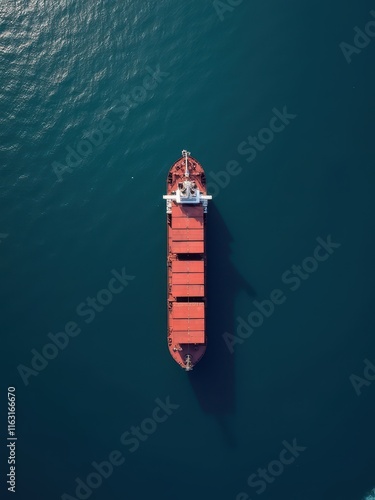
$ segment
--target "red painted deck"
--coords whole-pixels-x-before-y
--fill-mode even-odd
[[[203,217],[203,207],[201,206],[186,206],[174,205],[172,208],[172,217],[182,217],[186,218],[187,217],[192,218],[199,217]]]

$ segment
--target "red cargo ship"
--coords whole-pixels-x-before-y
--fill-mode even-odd
[[[207,205],[212,196],[207,195],[205,173],[199,162],[190,156],[190,152],[183,150],[182,157],[173,164],[169,171],[167,178],[167,195],[163,196],[167,205],[167,269],[168,287],[167,298],[168,332],[167,338],[169,351],[174,360],[187,371],[192,370],[195,365],[202,357],[206,349],[205,314],[206,310],[205,287],[206,254],[205,243],[205,233]]]

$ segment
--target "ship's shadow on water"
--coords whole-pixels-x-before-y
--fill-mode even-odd
[[[234,308],[236,295],[243,289],[251,296],[255,295],[253,288],[245,281],[232,264],[231,257],[231,248],[232,238],[221,215],[213,203],[208,207],[207,234],[207,307],[206,312],[207,350],[204,356],[193,371],[188,375],[197,398],[202,408],[206,412],[220,416],[235,413],[235,354],[230,352],[222,336],[224,332],[235,333],[235,312]],[[220,419],[224,433],[230,432],[225,427],[224,420]]]

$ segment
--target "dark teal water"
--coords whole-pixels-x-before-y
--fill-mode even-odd
[[[370,369],[364,378],[365,359],[375,364],[373,297],[374,265],[374,181],[375,39],[358,39],[350,65],[338,44],[353,43],[355,25],[364,30],[374,3],[245,1],[218,16],[212,1],[74,2],[3,0],[0,7],[0,166],[1,170],[0,227],[2,367],[1,388],[1,497],[7,493],[6,387],[16,387],[16,492],[21,499],[64,498],[198,500],[209,499],[362,500],[375,486],[374,407],[375,386]],[[204,359],[189,376],[172,363],[166,348],[165,277],[165,208],[163,198],[167,170],[185,147],[204,165],[214,197],[208,213],[208,350]],[[275,288],[286,298],[247,339],[238,340],[231,355],[222,335],[236,333],[239,317],[246,321],[255,304],[268,298]],[[288,271],[302,263],[329,234],[338,246],[310,272],[293,292]],[[32,348],[39,352],[71,321],[78,326],[64,349],[50,348],[48,364],[32,368]],[[91,475],[92,491],[76,491],[76,477],[86,482],[95,462],[104,462],[115,449],[125,461],[104,479]],[[275,109],[280,110],[295,116],[275,133],[261,132],[266,144],[241,155],[238,146],[270,125]],[[109,281],[125,267],[127,285],[117,295],[100,294],[105,306],[88,306],[86,301],[111,284],[119,290],[119,281]],[[169,397],[175,408],[165,421],[155,424],[150,419],[159,400]],[[275,464],[286,444],[295,441],[304,449],[288,466]],[[143,423],[150,432],[131,445],[122,434]],[[276,473],[254,486],[246,484],[250,476],[270,467]],[[230,160],[237,161],[236,176],[222,173]],[[357,394],[349,376],[361,376],[364,383]]]

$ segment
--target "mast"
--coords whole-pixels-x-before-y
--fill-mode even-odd
[[[188,163],[188,156],[189,156],[192,154],[186,150],[183,150],[182,153],[185,159],[185,177],[189,178]]]

